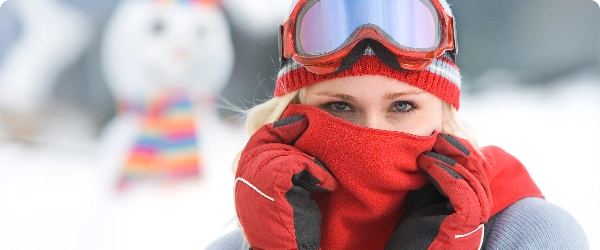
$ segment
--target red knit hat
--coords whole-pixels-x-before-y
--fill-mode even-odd
[[[274,96],[281,96],[304,87],[327,80],[332,79],[352,76],[371,75],[381,75],[404,82],[424,90],[451,104],[457,109],[459,108],[461,77],[459,70],[457,66],[448,52],[437,58],[426,68],[420,71],[398,70],[390,67],[384,63],[378,58],[369,46],[365,51],[364,55],[353,65],[349,68],[341,72],[337,72],[326,74],[316,74],[309,71],[301,65],[290,59],[287,60],[278,73]]]

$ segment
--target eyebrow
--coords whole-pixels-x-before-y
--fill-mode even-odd
[[[392,100],[402,96],[411,95],[417,95],[425,93],[425,91],[421,90],[409,90],[411,91],[401,92],[388,93],[382,98],[385,100]]]
[[[334,93],[326,91],[322,91],[320,92],[316,92],[315,95],[332,97],[342,99],[340,100],[349,102],[353,101],[356,101],[356,98],[350,95],[342,94],[338,93]]]
[[[319,91],[321,92],[316,92],[315,95],[331,97],[340,99],[343,101],[351,102],[352,101],[356,101],[356,98],[350,95],[343,94],[339,93],[334,93],[326,91]],[[421,90],[409,90],[411,91],[399,92],[389,93],[385,94],[383,98],[381,99],[388,100],[392,100],[402,96],[413,95],[417,95],[425,93],[425,91]]]

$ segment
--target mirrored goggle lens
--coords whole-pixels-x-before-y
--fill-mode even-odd
[[[296,29],[296,46],[299,53],[306,55],[321,55],[333,52],[352,40],[353,35],[359,28],[367,26],[375,27],[382,31],[385,39],[395,45],[406,49],[423,50],[432,49],[440,43],[439,19],[435,8],[431,2],[424,0],[316,0],[306,4],[299,14]]]

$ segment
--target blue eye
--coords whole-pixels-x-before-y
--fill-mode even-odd
[[[334,103],[329,103],[329,105],[333,110],[338,111],[347,111],[351,110],[349,105],[347,103],[341,102],[332,102]]]
[[[400,102],[396,102],[393,107],[394,111],[401,112],[407,112],[412,110],[413,108],[414,110],[414,106],[411,102],[401,101]]]

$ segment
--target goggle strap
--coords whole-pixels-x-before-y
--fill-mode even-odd
[[[280,65],[280,69],[282,68],[284,64],[283,47],[283,25],[280,25],[279,27],[278,34],[279,32],[278,39],[279,59]]]
[[[457,55],[457,50],[455,49],[451,51],[450,51],[449,55],[451,59],[455,64],[457,60],[456,61]]]
[[[398,59],[393,53],[380,43],[376,41],[372,40],[373,42],[370,43],[370,45],[373,50],[379,59],[384,63],[390,67],[397,70],[405,70],[405,69],[401,67],[400,62],[399,64]]]
[[[335,72],[336,73],[342,72],[353,66],[364,54],[366,49],[370,46],[368,40],[364,40],[360,42],[344,57],[340,66]]]

